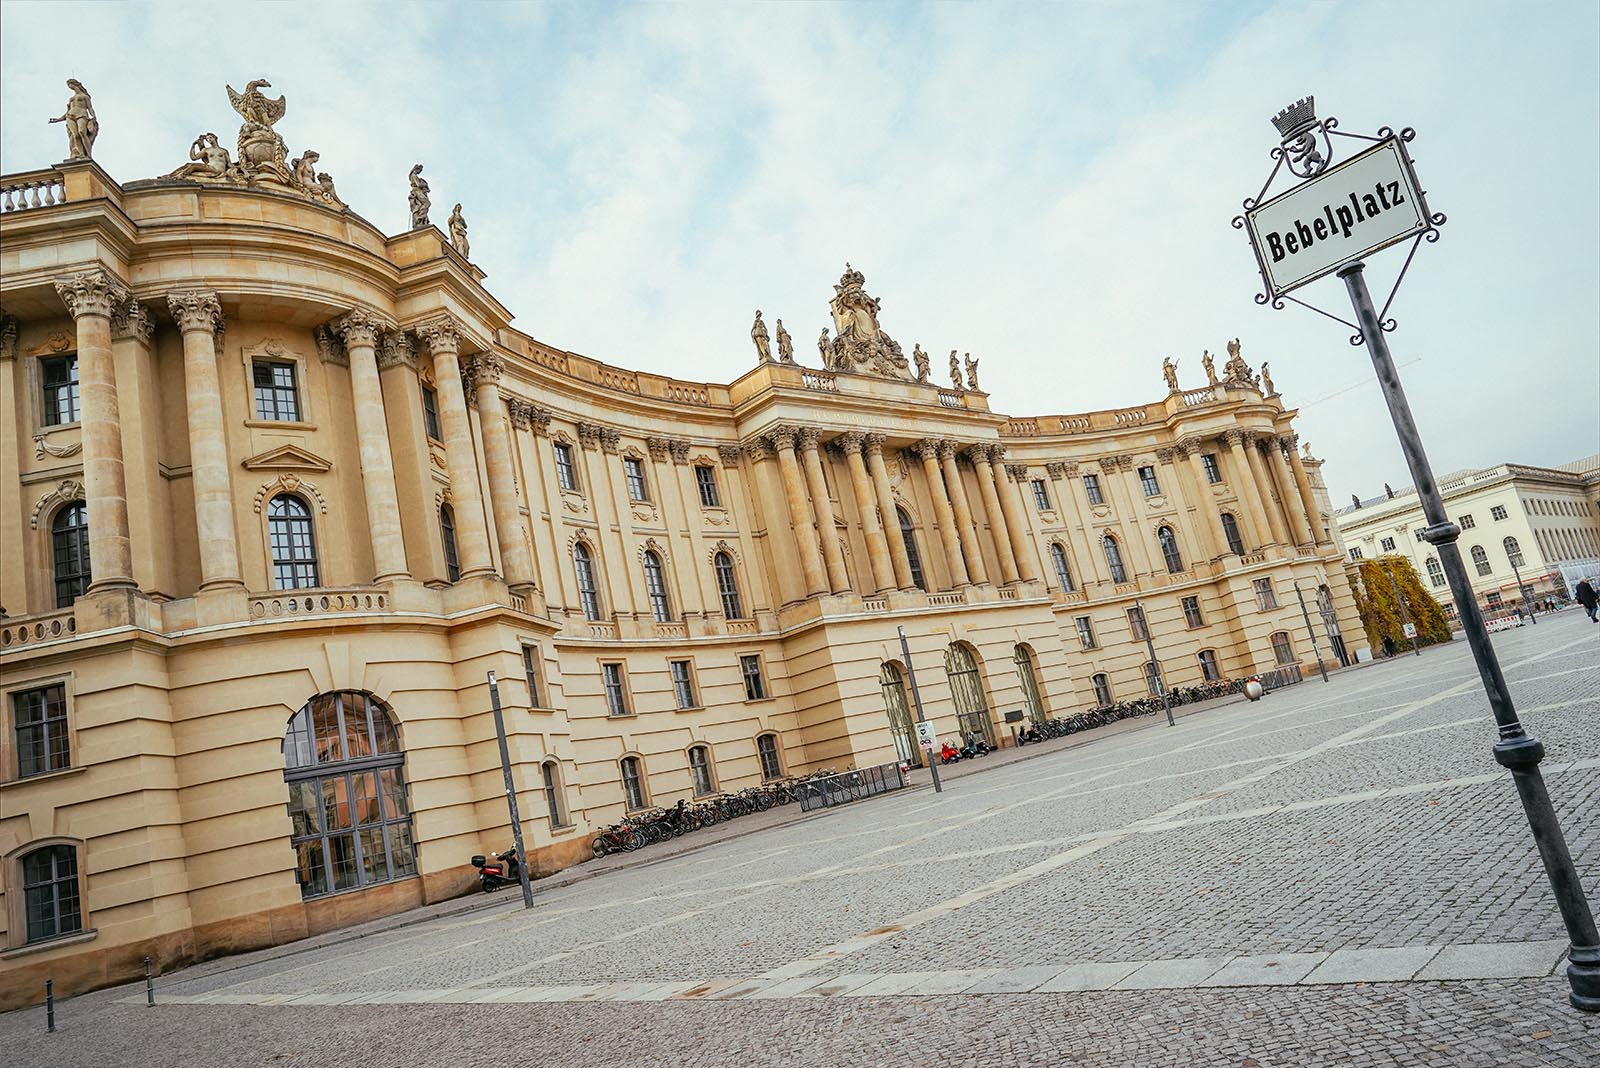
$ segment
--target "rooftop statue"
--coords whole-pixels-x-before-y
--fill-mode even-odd
[[[824,360],[828,369],[913,381],[913,374],[900,346],[878,324],[878,313],[881,302],[864,291],[864,275],[847,263],[830,305],[837,336]]]
[[[234,160],[212,132],[202,133],[190,144],[189,162],[176,168],[164,177],[193,181],[259,185],[296,193],[341,209],[345,206],[336,194],[331,176],[315,170],[321,154],[308,149],[290,163],[286,144],[272,126],[286,113],[285,98],[269,99],[259,90],[271,84],[262,78],[248,82],[242,94],[227,86],[230,102],[243,120],[237,139],[238,156]]]
[[[220,146],[218,135],[212,132],[206,132],[197,137],[191,145],[189,155],[191,162],[182,165],[169,173],[168,178],[227,178],[232,166],[229,150]]]
[[[419,176],[424,166],[420,163],[416,163],[409,172],[410,188],[408,198],[412,229],[418,229],[429,225],[428,213],[431,206],[431,199],[429,195],[429,186],[426,180]]]
[[[292,186],[295,182],[286,164],[287,147],[281,136],[271,127],[284,116],[286,109],[285,97],[270,99],[260,92],[261,87],[272,87],[266,79],[256,79],[249,82],[242,94],[227,86],[230,102],[245,121],[238,134],[238,166],[247,178],[267,177]]]
[[[1260,377],[1264,387],[1264,392],[1265,396],[1271,396],[1278,395],[1269,372],[1269,364],[1264,360],[1261,370]]]
[[[769,363],[773,361],[770,349],[770,341],[768,331],[762,319],[762,312],[757,309],[751,331],[751,337],[758,351],[759,363]]]
[[[1225,381],[1231,384],[1246,386],[1255,385],[1255,377],[1249,365],[1243,360],[1241,355],[1242,347],[1239,339],[1235,338],[1227,343],[1229,358],[1225,366]]]
[[[776,338],[780,363],[795,363],[791,337],[783,325],[781,319],[775,320]]]
[[[964,387],[958,356],[958,350],[952,349],[949,355],[949,363],[950,373],[953,384],[956,389],[963,389]]]
[[[1202,359],[1202,364],[1208,379],[1209,386],[1216,386],[1219,381],[1215,372],[1214,359],[1208,350],[1203,352]]]
[[[964,355],[968,388],[973,391],[979,391],[978,372],[978,368],[979,360],[972,358],[969,352]]]
[[[1177,364],[1169,356],[1164,358],[1163,366],[1162,370],[1168,387],[1170,392],[1179,392],[1179,386],[1177,376]]]
[[[456,203],[448,220],[449,238],[451,244],[465,260],[470,257],[467,233],[467,225],[462,214],[462,204]]]
[[[50,123],[65,122],[69,141],[69,159],[92,159],[92,146],[98,134],[99,124],[93,109],[91,97],[83,84],[75,79],[70,78],[65,82],[71,91],[64,115],[50,119]]]
[[[916,369],[916,381],[920,383],[928,383],[930,375],[929,357],[918,344],[914,346],[913,359]]]
[[[830,335],[828,328],[824,326],[818,340],[819,353],[824,367],[830,366],[831,361],[830,353],[831,347]]]
[[[315,164],[320,158],[320,154],[312,150],[308,150],[291,164],[291,175],[296,185],[307,190],[315,191],[317,187]]]

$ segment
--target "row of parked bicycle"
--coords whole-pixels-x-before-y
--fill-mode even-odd
[[[1155,695],[1119,702],[1037,724],[1028,724],[1018,733],[1018,744],[1026,744],[1061,737],[1126,719],[1155,714],[1163,709],[1161,698]],[[1247,679],[1213,681],[1193,686],[1172,688],[1168,692],[1168,700],[1175,706],[1217,698],[1241,691]]]
[[[592,842],[595,857],[634,850],[731,819],[762,811],[798,800],[806,783],[836,775],[832,768],[817,771],[805,776],[788,778],[746,788],[737,793],[716,795],[692,802],[682,799],[673,807],[645,809],[625,816],[620,823],[604,828]]]

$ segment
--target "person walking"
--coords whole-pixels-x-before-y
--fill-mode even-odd
[[[1574,591],[1576,599],[1584,608],[1592,622],[1600,623],[1600,598],[1589,579],[1585,578],[1578,583]]]

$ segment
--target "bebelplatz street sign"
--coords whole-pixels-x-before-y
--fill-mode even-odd
[[[1430,215],[1403,142],[1393,135],[1245,213],[1246,226],[1270,298],[1276,298],[1376,252],[1431,229]]]

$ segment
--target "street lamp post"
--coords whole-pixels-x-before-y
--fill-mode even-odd
[[[1391,568],[1385,567],[1383,569],[1392,587],[1405,629],[1410,632],[1410,639],[1415,655],[1420,656],[1420,650],[1417,635],[1417,630],[1410,618],[1405,602]]]
[[[1294,586],[1300,605],[1305,623],[1317,659],[1318,669],[1325,684],[1329,681],[1325,666],[1320,652],[1320,648],[1310,618],[1303,593],[1296,579]]]
[[[1519,569],[1514,556],[1508,555],[1508,560],[1512,566],[1522,603],[1526,606],[1529,619],[1532,624],[1537,625],[1536,615],[1530,591],[1522,582]]]
[[[1135,607],[1138,612],[1151,664],[1155,670],[1155,680],[1165,711],[1169,726],[1175,726],[1175,721],[1173,715],[1162,668],[1157,658],[1152,639],[1148,620],[1140,600],[1135,599]]]

